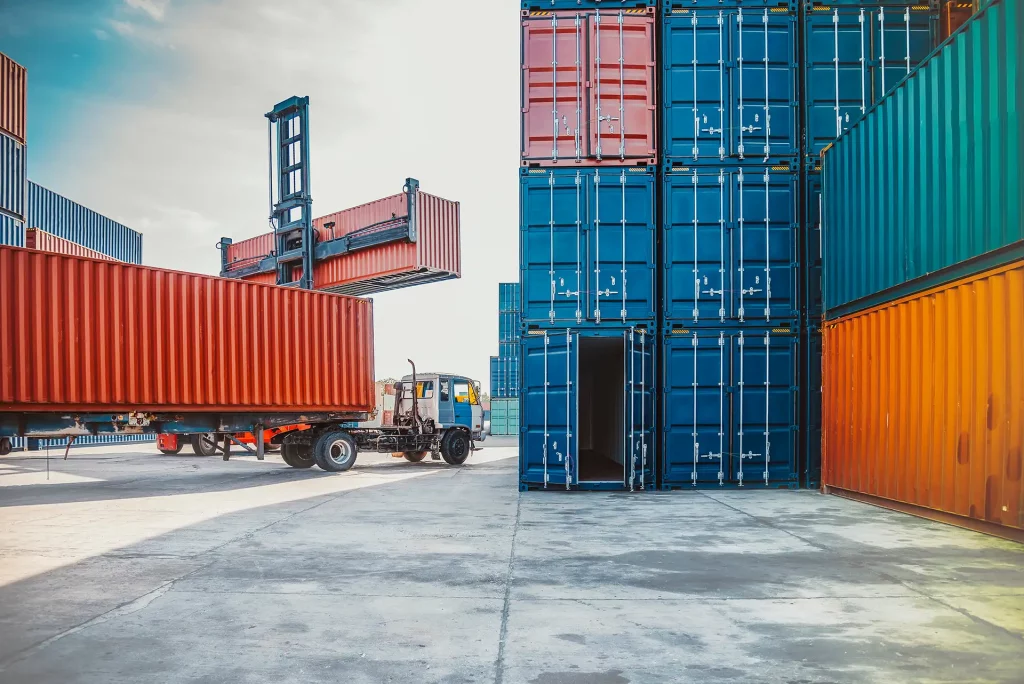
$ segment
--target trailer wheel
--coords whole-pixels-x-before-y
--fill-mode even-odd
[[[343,472],[349,470],[355,462],[357,451],[356,444],[347,432],[330,430],[321,434],[316,440],[313,446],[313,458],[321,469],[330,472]]]
[[[218,441],[217,436],[213,433],[198,433],[191,435],[191,446],[196,455],[207,457],[215,455],[218,449]]]
[[[286,443],[282,445],[281,452],[282,458],[288,466],[299,469],[306,469],[310,468],[316,464],[315,460],[312,458],[310,446],[305,444],[292,444]]]
[[[6,437],[0,439],[0,456],[4,456],[9,455],[12,451],[12,447],[10,439]]]
[[[407,452],[403,453],[404,458],[408,461],[415,463],[423,461],[429,453],[429,451],[422,451],[420,452]]]
[[[463,430],[457,429],[449,432],[443,439],[441,443],[441,454],[443,459],[450,465],[462,465],[468,459],[470,452],[470,442],[468,434]]]

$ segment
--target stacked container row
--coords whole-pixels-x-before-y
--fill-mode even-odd
[[[490,358],[490,392],[492,399],[506,399],[519,397],[519,362],[520,292],[519,283],[499,283],[498,301],[499,333],[498,355]]]
[[[1024,15],[1018,2],[992,0],[917,70],[824,153],[824,244],[826,317],[824,345],[824,484],[833,490],[1024,540],[1024,503],[1021,486],[1024,445],[1024,366],[1020,350],[1024,331],[1024,143],[1024,93],[1020,87]]]
[[[520,360],[520,488],[605,489],[643,489],[655,486],[656,361],[658,265],[657,14],[653,2],[558,2],[524,3],[522,15],[522,168],[520,176],[521,351]]]
[[[24,68],[0,52],[0,245],[20,246],[24,244],[27,160],[26,139],[26,94],[27,74]]]
[[[29,181],[27,185],[27,228],[35,228],[117,260],[134,264],[142,264],[142,234],[36,183]]]

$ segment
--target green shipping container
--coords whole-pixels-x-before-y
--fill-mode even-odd
[[[519,399],[501,399],[491,398],[491,424],[490,435],[495,436],[502,436],[519,435]]]
[[[1024,16],[1020,0],[994,0],[950,38],[823,154],[824,203],[823,208],[824,290],[826,317],[834,318],[1008,263],[1024,256],[1024,133],[1024,51]]]

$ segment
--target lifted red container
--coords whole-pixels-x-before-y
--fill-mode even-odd
[[[653,165],[657,163],[656,135],[655,7],[611,10],[529,11],[522,12],[522,162],[524,166],[595,165]]]

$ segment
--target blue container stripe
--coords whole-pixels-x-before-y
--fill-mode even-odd
[[[39,185],[28,181],[27,227],[38,228],[119,260],[139,265],[142,260],[142,234],[127,227]]]
[[[806,315],[809,320],[821,320],[823,313],[823,289],[822,214],[822,179],[820,175],[809,170],[805,172],[804,181],[806,203],[806,244],[803,263],[804,281],[804,304]]]
[[[656,351],[657,343],[654,335],[635,329],[553,329],[525,336],[522,341],[522,383],[520,425],[520,486],[564,489],[628,489],[653,488],[656,456],[655,439]],[[606,395],[621,386],[622,398],[614,398],[622,412],[622,445],[602,443],[612,457],[623,465],[622,480],[601,483],[580,481],[579,458],[587,458],[596,441],[595,426],[601,419],[587,419],[588,398]],[[615,385],[615,370],[603,365],[598,368],[588,352],[591,342],[598,340],[622,340],[622,385]],[[600,391],[592,385],[592,379],[599,374],[602,385]]]
[[[663,342],[663,410],[662,485],[667,486],[711,487],[730,486],[763,487],[790,487],[798,485],[797,442],[797,335],[793,333],[774,333],[770,330],[693,329],[666,335]]]
[[[697,167],[674,169],[665,175],[663,195],[664,313],[665,321],[684,321],[697,325],[721,326],[741,323],[766,326],[791,322],[799,317],[797,278],[797,203],[799,174],[787,170],[775,171],[769,167],[730,167]]]
[[[665,16],[662,47],[663,154],[667,161],[680,160],[690,164],[771,160],[796,157],[799,153],[797,74],[797,15],[795,11],[736,7],[722,8],[716,5],[713,10],[690,7],[673,10]]]
[[[520,206],[521,210],[520,255],[524,323],[535,325],[573,326],[610,325],[652,320],[656,315],[655,302],[655,175],[653,167],[631,167],[618,169],[522,169]]]
[[[806,359],[806,367],[802,386],[801,407],[801,426],[803,446],[802,465],[804,481],[807,487],[816,489],[820,486],[821,476],[822,442],[822,337],[819,327],[809,327],[803,331],[803,343]]]
[[[26,147],[14,138],[0,132],[0,212],[11,218],[25,218],[26,172],[27,156]]]
[[[491,396],[499,398],[510,398],[518,396],[519,384],[519,371],[520,363],[518,357],[507,358],[499,357],[490,357],[490,378]]]
[[[0,245],[20,247],[24,247],[25,241],[25,237],[24,222],[4,214],[0,213]]]
[[[516,312],[499,312],[499,343],[505,344],[508,343],[517,343],[519,336],[521,323],[520,318],[520,314]]]
[[[515,283],[499,283],[499,312],[504,313],[515,313],[520,310],[519,295],[520,290],[518,281]]]
[[[155,443],[156,439],[155,435],[145,434],[143,435],[95,435],[77,437],[71,446],[72,448],[88,446],[97,446],[102,445],[109,446],[131,444]],[[63,449],[67,447],[67,438],[60,439],[47,439],[39,440],[38,444],[40,449],[50,448],[54,449],[58,448]]]
[[[937,14],[923,5],[879,6],[873,3],[850,5],[837,4],[815,5],[808,9],[804,27],[805,55],[804,65],[806,136],[809,156],[816,158],[824,148],[849,128],[933,50],[937,34]]]
[[[518,337],[516,342],[505,342],[499,343],[499,351],[498,356],[502,358],[519,358],[519,350]]]

